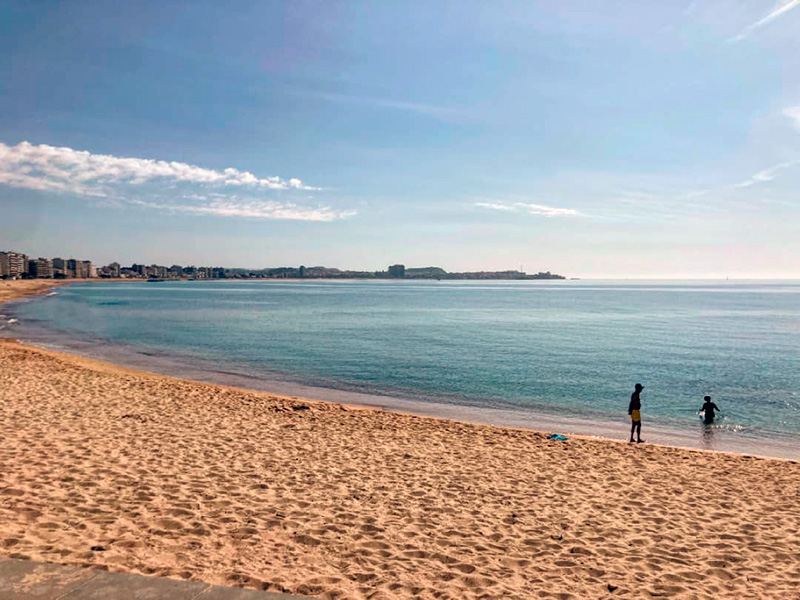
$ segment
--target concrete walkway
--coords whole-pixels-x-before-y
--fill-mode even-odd
[[[72,566],[66,566],[11,559],[0,559],[0,599],[5,600],[313,600],[309,598],[212,585],[200,582],[184,581],[129,574],[114,573]]]

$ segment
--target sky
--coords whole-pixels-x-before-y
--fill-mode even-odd
[[[700,1],[399,1],[111,2],[9,1],[0,5],[0,248],[46,257],[75,257],[103,263],[187,264],[255,268],[305,265],[374,270],[399,262],[409,267],[440,266],[449,271],[503,270],[548,271],[584,278],[800,278],[800,0]]]

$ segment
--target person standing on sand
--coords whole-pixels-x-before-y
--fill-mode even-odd
[[[715,403],[712,402],[710,396],[704,396],[704,403],[699,411],[704,414],[704,423],[708,425],[713,424],[714,418],[715,416],[714,411],[720,412],[720,410]]]
[[[632,425],[631,424],[630,442],[633,443],[635,441],[639,443],[645,442],[641,438],[641,419],[640,410],[641,408],[640,393],[643,388],[643,384],[637,383],[635,386],[635,390],[632,394],[628,409],[628,413],[631,417]],[[634,440],[634,433],[635,431],[638,439]]]

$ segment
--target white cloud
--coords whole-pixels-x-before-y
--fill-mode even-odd
[[[777,172],[789,168],[800,165],[800,160],[794,160],[778,164],[758,172],[746,180],[732,185],[733,188],[746,188],[761,183],[772,181],[775,177]]]
[[[336,211],[329,207],[304,207],[291,203],[251,200],[246,201],[232,200],[219,200],[198,204],[174,204],[163,202],[154,202],[138,200],[133,200],[128,203],[144,208],[176,213],[222,217],[232,217],[265,220],[296,220],[326,222],[349,217],[355,215],[356,211]],[[195,196],[185,200],[197,200],[201,199]]]
[[[299,179],[264,178],[233,168],[215,170],[178,162],[94,154],[69,148],[38,145],[23,142],[13,146],[0,143],[0,184],[41,191],[68,192],[90,197],[105,207],[133,207],[174,213],[267,220],[296,220],[325,222],[354,216],[355,211],[334,209],[328,206],[302,206],[293,202],[253,197],[240,197],[237,192],[262,190],[295,191],[320,189],[307,186]]]
[[[575,209],[552,207],[538,204],[528,203],[530,204],[519,203],[519,206],[525,211],[531,214],[550,216],[575,216],[579,214]]]
[[[778,18],[796,7],[800,5],[800,0],[791,0],[777,8],[761,19],[745,27],[740,34],[729,39],[728,42],[737,42],[746,38],[754,31]]]
[[[513,206],[514,205],[497,203],[483,202],[479,202],[475,203],[475,207],[476,206],[493,210],[504,211],[511,211],[515,210]]]
[[[229,168],[219,171],[179,162],[95,154],[65,147],[55,147],[47,145],[33,145],[24,141],[12,147],[0,142],[0,183],[14,187],[46,191],[69,192],[92,196],[105,196],[113,186],[127,185],[138,186],[147,183],[185,183],[207,185],[246,187],[258,189],[279,190],[297,189],[301,190],[318,189],[307,186],[300,180],[294,178],[286,180],[276,177],[260,178],[249,172]]]
[[[508,212],[520,212],[551,217],[572,216],[579,216],[581,213],[574,209],[555,207],[532,203],[516,202],[512,203],[496,202],[476,202],[475,206],[492,210]]]
[[[800,165],[800,159],[794,159],[771,166],[756,173],[749,178],[740,182],[727,186],[730,188],[747,188],[757,184],[766,183],[775,179],[777,173],[783,170],[795,167]],[[792,120],[795,127],[800,131],[800,106],[795,107],[786,107],[782,112],[785,116]]]
[[[800,131],[800,105],[795,107],[789,107],[783,110],[783,114],[787,117],[793,121],[793,125]]]

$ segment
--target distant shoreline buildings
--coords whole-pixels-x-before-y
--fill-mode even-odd
[[[450,273],[439,267],[407,268],[401,264],[391,265],[384,271],[359,271],[343,270],[321,266],[309,267],[304,266],[255,269],[186,266],[176,265],[169,266],[136,264],[126,267],[114,262],[102,267],[97,267],[87,260],[52,258],[30,258],[23,253],[9,251],[0,253],[0,278],[38,278],[53,279],[90,278],[113,279],[137,279],[153,281],[178,280],[233,279],[424,279],[447,280],[510,280],[565,279],[565,277],[548,271],[531,274],[516,270],[500,271],[458,272]]]
[[[0,253],[0,278],[36,278],[43,279],[90,278],[98,277],[97,269],[93,265],[91,261],[71,259],[53,258],[30,258],[22,253],[10,251]]]

